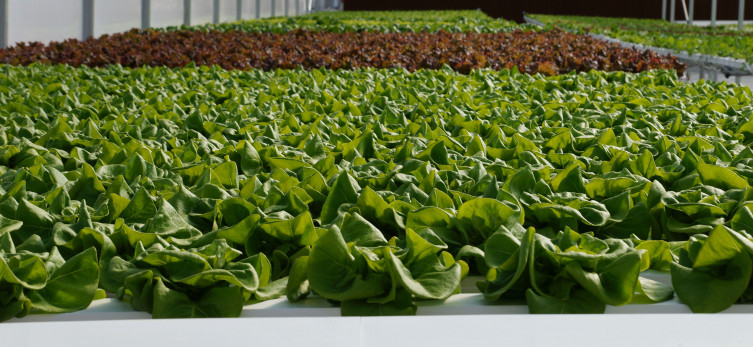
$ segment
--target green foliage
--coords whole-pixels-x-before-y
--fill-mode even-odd
[[[722,83],[680,84],[671,70],[637,74],[595,72],[545,77],[482,69],[463,76],[449,69],[411,73],[401,70],[290,70],[239,72],[206,67],[126,69],[118,66],[99,69],[34,65],[26,68],[0,65],[0,319],[36,312],[67,312],[87,307],[100,287],[155,317],[238,317],[244,304],[285,296],[292,302],[314,294],[340,304],[343,315],[414,314],[419,300],[442,300],[459,291],[461,280],[469,273],[486,276],[479,285],[487,299],[526,299],[532,312],[603,312],[607,305],[660,302],[673,296],[672,289],[639,276],[645,270],[671,271],[677,295],[696,312],[719,311],[738,301],[750,301],[751,250],[753,154],[750,149],[751,91]]]
[[[557,26],[568,29],[605,35],[622,41],[692,53],[699,53],[709,55],[742,59],[753,64],[753,37],[749,31],[739,32],[736,27],[721,26],[715,27],[701,27],[653,19],[615,18],[572,16],[563,16],[541,15],[529,15],[529,16],[548,25]]]
[[[453,11],[375,11],[319,12],[307,15],[291,17],[275,17],[252,20],[247,20],[229,23],[210,24],[188,27],[173,27],[166,30],[184,29],[207,30],[258,32],[273,32],[277,33],[293,31],[301,29],[308,30],[336,32],[367,31],[392,32],[435,32],[440,30],[448,32],[504,32],[520,28],[533,29],[533,26],[520,25],[503,19],[495,19],[490,17],[478,10],[457,10]]]

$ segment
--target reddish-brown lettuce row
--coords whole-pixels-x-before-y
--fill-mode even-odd
[[[521,72],[551,75],[573,71],[597,70],[637,72],[653,69],[673,69],[681,73],[686,67],[674,57],[659,55],[649,51],[622,48],[618,45],[586,36],[555,30],[541,32],[517,30],[503,33],[449,33],[440,31],[435,33],[380,33],[376,32],[336,33],[299,30],[287,33],[257,33],[206,31],[181,31],[165,32],[136,30],[82,41],[70,40],[44,45],[40,43],[21,44],[0,51],[0,62],[18,65],[26,65],[36,62],[56,64],[99,66],[118,64],[128,67],[153,66],[182,67],[192,62],[198,65],[218,65],[226,69],[287,69],[301,67],[307,69],[321,68],[348,69],[363,67],[387,68],[400,67],[413,71],[420,69],[437,69],[446,64],[458,71],[466,73],[475,68],[499,69],[517,67]]]

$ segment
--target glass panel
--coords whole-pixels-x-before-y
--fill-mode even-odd
[[[184,0],[151,0],[151,26],[156,27],[179,26],[183,24],[184,4]]]
[[[269,0],[260,0],[260,18],[270,17],[271,15],[271,1]]]
[[[192,15],[191,24],[196,25],[208,23],[211,23],[213,19],[213,0],[192,0]]]
[[[235,8],[238,3],[234,0],[220,0],[220,22],[235,22],[236,18],[235,15]]]
[[[274,16],[280,17],[278,16],[284,16],[285,5],[285,1],[283,0],[275,0],[275,11]]]
[[[94,36],[97,37],[103,34],[108,34],[127,31],[133,28],[141,28],[141,0],[105,0],[103,1],[95,1],[94,10]]]
[[[254,19],[256,15],[255,10],[256,12],[256,0],[242,0],[242,19],[246,20],[250,19]]]
[[[10,45],[20,42],[37,41],[45,43],[52,41],[60,41],[70,38],[81,38],[83,29],[82,24],[83,8],[81,0],[24,0],[20,1],[10,1],[8,17],[8,40]]]
[[[220,22],[227,22],[236,21],[236,8],[237,4],[236,0],[220,0]]]

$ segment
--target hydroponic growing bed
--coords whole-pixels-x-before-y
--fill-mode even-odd
[[[62,319],[67,322],[34,323],[65,329],[81,321],[141,318],[264,317],[493,314],[469,321],[507,322],[500,314],[543,313],[621,313],[750,312],[753,265],[752,160],[753,125],[750,89],[724,83],[681,83],[676,77],[684,67],[673,57],[627,49],[582,36],[547,31],[482,29],[491,20],[475,12],[456,14],[428,13],[426,19],[468,17],[480,33],[401,32],[386,35],[336,25],[341,35],[307,32],[306,16],[275,34],[258,32],[256,24],[237,23],[222,30],[135,31],[89,41],[17,46],[0,52],[0,78],[0,319],[22,332],[30,322]],[[274,37],[323,37],[338,43],[315,54],[283,45]],[[347,45],[375,38],[394,41],[383,51],[365,51]],[[239,50],[249,38],[267,38],[271,48],[262,54]],[[368,336],[371,327],[404,323],[365,319],[355,322]],[[184,50],[213,36],[227,38],[224,44]],[[526,56],[498,53],[512,42],[530,51]],[[43,341],[46,337],[14,334],[15,341]],[[408,25],[421,14],[397,13]],[[331,328],[355,323],[344,318],[332,320]],[[595,68],[641,72],[577,72]],[[478,37],[470,48],[452,43]],[[608,324],[579,317],[570,323]],[[704,320],[681,316],[692,325]],[[69,312],[59,316],[27,314]],[[333,25],[320,18],[316,25]],[[348,61],[361,51],[361,60]]]
[[[714,27],[701,27],[650,19],[614,18],[574,16],[557,16],[532,14],[527,16],[526,20],[542,26],[558,27],[568,30],[590,34],[594,36],[618,42],[626,46],[641,49],[649,49],[658,53],[675,55],[685,63],[720,69],[726,74],[740,76],[753,74],[753,57],[750,53],[753,46],[753,37],[749,31],[739,31],[726,26]]]

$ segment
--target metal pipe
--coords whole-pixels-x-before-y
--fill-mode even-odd
[[[213,23],[215,23],[215,24],[220,22],[220,0],[213,0]]]
[[[687,6],[685,0],[681,0],[685,17],[686,22],[689,18]]]
[[[715,27],[716,26],[717,12],[717,0],[712,0],[711,3],[711,27]]]
[[[743,32],[744,28],[744,18],[745,0],[739,0],[738,20],[738,30]]]
[[[667,0],[662,0],[661,17],[662,20],[666,20],[667,18]]]
[[[184,9],[183,24],[186,26],[191,26],[191,0],[183,0],[184,5]]]
[[[276,0],[271,0],[271,17],[275,17],[276,13]]]
[[[242,12],[243,4],[243,0],[236,0],[236,20],[239,21],[243,19]]]
[[[151,27],[151,0],[141,0],[141,28],[144,29]]]
[[[688,9],[688,22],[687,20],[688,25],[692,25],[693,24],[694,16],[694,0],[689,0]]]
[[[260,18],[261,4],[261,0],[256,0],[255,3],[256,6],[255,7],[256,13],[255,18],[259,19]]]
[[[289,16],[289,0],[285,0],[284,3],[284,16]]]
[[[669,0],[670,2],[670,16],[669,21],[672,22],[676,19],[675,18],[676,0]]]
[[[83,23],[82,38],[86,39],[90,38],[94,36],[94,12],[95,0],[83,0]]]
[[[2,20],[2,23],[0,23],[0,49],[5,48],[9,46],[8,24],[9,14],[9,7],[8,0],[0,0],[0,20]]]

